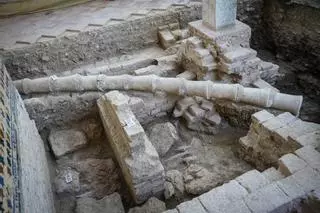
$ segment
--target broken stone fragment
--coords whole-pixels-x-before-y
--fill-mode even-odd
[[[49,139],[50,144],[53,151],[54,155],[58,158],[64,155],[72,152],[83,147],[87,144],[87,140],[86,135],[81,131],[72,129],[70,130],[54,130],[50,132]]]
[[[125,213],[123,205],[120,196],[117,192],[113,194],[105,197],[100,200],[96,200],[92,198],[86,197],[79,198],[77,201],[76,213],[100,213],[104,212],[113,213]]]
[[[154,197],[151,197],[146,203],[140,207],[131,208],[128,213],[163,213],[161,212],[166,211],[166,207],[165,203]]]
[[[175,190],[173,184],[170,182],[166,181],[164,184],[164,195],[166,200],[171,198],[175,194]]]
[[[171,170],[166,173],[166,181],[172,184],[174,188],[174,196],[179,199],[180,198],[182,198],[185,191],[183,176],[183,174],[177,170]]]
[[[165,122],[167,123],[163,123],[157,124],[151,127],[149,135],[149,138],[152,143],[160,156],[164,156],[169,150],[175,142],[179,140],[179,137],[175,127],[169,122]]]
[[[214,179],[214,175],[206,169],[200,166],[195,164],[191,164],[186,170],[184,173],[184,179],[186,192],[187,192],[194,195],[199,195],[204,193],[210,190],[218,184]]]

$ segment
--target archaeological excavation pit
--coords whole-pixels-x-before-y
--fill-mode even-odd
[[[282,44],[274,43],[279,49],[278,55],[292,56],[288,62],[282,57],[276,58],[268,51],[262,50],[263,31],[258,25],[265,18],[265,25],[270,27],[277,19],[262,13],[282,6],[290,11],[302,6],[297,2],[284,6],[275,0],[263,6],[263,1],[208,0],[198,1],[164,1],[160,3],[140,0],[140,4],[117,0],[112,2],[95,1],[61,10],[27,15],[3,19],[0,31],[15,21],[23,26],[28,21],[45,17],[44,23],[54,22],[52,31],[43,26],[11,45],[8,33],[0,42],[5,44],[0,51],[1,82],[1,167],[1,212],[62,213],[211,213],[312,212],[319,212],[320,186],[320,140],[319,107],[316,83],[307,83],[315,73],[296,74],[300,60],[304,60],[305,69],[312,64],[312,57],[295,59],[288,41],[287,52],[280,48]],[[63,22],[63,33],[57,34],[59,16],[84,13],[70,26]],[[315,9],[318,16],[320,5],[311,3],[306,6]],[[294,76],[300,85],[287,83]],[[32,35],[37,36],[38,30],[41,35],[30,42]],[[271,36],[275,36],[273,30],[268,28]],[[279,30],[284,30],[285,26],[277,26]],[[81,24],[87,25],[77,31]],[[252,10],[260,15],[252,15]]]

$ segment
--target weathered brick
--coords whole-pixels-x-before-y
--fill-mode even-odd
[[[259,171],[255,170],[251,170],[236,178],[235,180],[239,182],[240,186],[241,185],[248,190],[249,193],[251,193],[265,186],[270,183],[270,181],[262,175]]]
[[[278,170],[284,175],[287,176],[291,175],[296,172],[303,169],[307,166],[306,162],[296,156],[297,155],[292,154],[288,154],[281,157],[278,162],[279,166]]]

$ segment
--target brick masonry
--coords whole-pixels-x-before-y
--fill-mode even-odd
[[[166,212],[172,212],[187,213],[196,208],[200,212],[212,213],[225,212],[257,213],[266,212],[277,212],[282,213],[291,212],[301,207],[316,210],[316,193],[319,189],[320,183],[320,175],[319,164],[320,154],[315,148],[320,146],[320,140],[317,145],[308,145],[296,150],[286,150],[293,153],[285,153],[279,160],[280,164],[261,172],[254,170],[250,171],[234,179],[227,183],[215,188],[208,192],[187,202],[180,204],[177,208]],[[265,122],[270,121],[275,118],[280,120],[283,129],[294,122],[300,121],[296,117],[293,121],[291,116],[285,113],[279,116],[275,116],[265,111],[261,111],[253,115],[251,129],[257,128]],[[313,128],[318,129],[320,125],[312,125],[310,129],[310,123],[303,122],[304,130],[301,134],[307,134]],[[242,143],[252,139],[253,135],[249,132],[248,136],[240,141]],[[251,141],[250,145],[254,148],[257,141]],[[258,136],[260,132],[255,134]]]

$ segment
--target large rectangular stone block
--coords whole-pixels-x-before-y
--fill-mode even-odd
[[[237,6],[237,0],[203,0],[203,8],[202,12],[203,16],[203,22],[207,25],[215,30],[234,25],[236,20]]]
[[[101,97],[98,101],[99,112],[104,126],[105,131],[118,162],[120,166],[125,180],[136,203],[142,203],[151,197],[161,195],[164,189],[164,169],[160,161],[158,154],[146,135],[142,127],[131,110],[129,104],[129,98],[117,91],[112,91]]]

